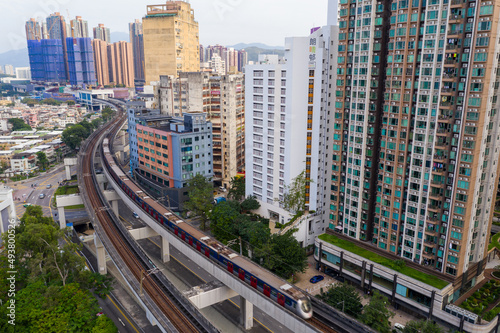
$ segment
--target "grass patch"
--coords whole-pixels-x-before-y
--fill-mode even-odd
[[[493,236],[489,245],[488,246],[488,251],[496,247],[499,251],[500,249],[500,242],[499,244],[500,233],[498,233]]]
[[[86,207],[82,204],[79,205],[76,205],[63,207],[66,209],[73,210],[79,209],[83,209]]]
[[[422,282],[439,289],[446,287],[449,283],[438,278],[438,277],[421,272],[409,267],[400,264],[396,261],[389,259],[362,248],[346,240],[341,239],[333,235],[327,234],[323,234],[318,237],[322,240],[337,246],[345,250],[363,257],[374,262],[382,265]]]
[[[63,186],[56,189],[54,196],[62,195],[67,195],[79,193],[79,189],[78,186]]]

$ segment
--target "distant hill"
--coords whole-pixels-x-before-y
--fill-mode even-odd
[[[28,51],[26,47],[25,49],[13,50],[2,53],[0,53],[0,65],[4,66],[8,64],[12,65],[15,67],[29,67],[29,62]]]
[[[265,49],[257,47],[248,47],[244,49],[247,52],[248,56],[248,61],[254,61],[254,62],[258,61],[258,58],[259,54],[275,54],[279,55],[280,58],[284,56],[284,50],[282,49]]]
[[[129,33],[123,32],[111,32],[111,42],[114,43],[119,41],[123,41],[130,42],[130,40]]]
[[[239,44],[228,46],[237,50],[245,49],[252,47],[264,49],[268,50],[272,50],[279,49],[277,50],[282,50],[285,48],[282,46],[271,46],[261,43],[239,43]]]

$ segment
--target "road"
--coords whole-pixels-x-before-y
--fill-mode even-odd
[[[65,170],[64,166],[57,167],[47,174],[44,174],[38,177],[19,182],[5,184],[15,190],[13,195],[16,202],[16,212],[18,217],[20,217],[24,214],[25,210],[23,206],[25,202],[33,205],[37,205],[41,206],[45,216],[54,216],[55,211],[51,206],[52,197],[58,186],[58,182],[61,182],[65,180]],[[45,196],[42,200],[39,195],[43,193]],[[51,185],[51,187],[47,189],[47,185]],[[36,188],[31,186],[36,184]]]
[[[163,271],[169,280],[180,290],[185,290],[211,281],[215,281],[216,279],[193,262],[187,257],[172,246],[170,247],[171,261],[164,265],[169,272]],[[247,332],[258,333],[264,333],[275,332],[284,333],[293,332],[282,326],[272,318],[258,308],[254,307],[254,328]],[[239,296],[232,299],[220,303],[212,307],[233,323],[237,325],[240,317],[239,302]],[[139,240],[138,242],[153,260],[158,267],[161,267],[160,236]],[[121,220],[124,222],[125,226],[135,228],[144,226],[144,222],[140,219],[133,218],[132,211],[120,200],[119,207]],[[204,308],[201,312],[206,315]]]

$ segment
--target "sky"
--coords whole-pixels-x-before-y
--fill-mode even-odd
[[[199,23],[200,37],[200,43],[204,45],[214,44],[229,45],[240,43],[262,43],[274,46],[283,46],[285,37],[294,36],[308,36],[311,27],[326,25],[327,7],[328,0],[190,0],[191,6],[194,10],[195,18]],[[26,47],[25,22],[31,18],[43,19],[53,12],[60,12],[67,19],[79,16],[88,21],[90,34],[91,28],[102,22],[114,32],[128,32],[128,23],[141,18],[146,14],[146,5],[163,4],[165,0],[29,0],[0,0],[0,53]]]

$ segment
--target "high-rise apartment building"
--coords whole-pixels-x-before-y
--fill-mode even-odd
[[[70,22],[71,24],[71,37],[76,38],[89,38],[88,26],[88,22],[85,20],[83,20],[81,16],[76,16],[76,18]],[[69,34],[68,37],[70,37]]]
[[[144,44],[142,22],[139,20],[135,20],[135,22],[129,24],[130,43],[132,43],[134,63],[134,69],[135,79],[144,80]]]
[[[244,88],[244,76],[240,74],[226,75],[221,76],[203,72],[181,72],[178,78],[171,76],[161,76],[157,91],[157,99],[159,108],[162,114],[174,116],[180,116],[188,112],[205,112],[208,121],[212,122],[213,140],[213,179],[216,183],[225,187],[229,187],[231,179],[244,170],[245,147]]]
[[[111,43],[110,29],[105,27],[104,24],[98,24],[98,26],[93,28],[93,31],[94,39],[99,39],[104,41],[108,43]]]
[[[214,55],[218,55],[225,64],[226,73],[231,73],[242,72],[244,66],[248,63],[247,58],[248,56],[246,50],[236,50],[232,48],[228,48],[224,46],[218,44],[212,46],[210,45],[206,47],[200,46],[200,62],[209,62],[213,60]]]
[[[134,73],[133,58],[132,45],[128,42],[121,41],[108,45],[108,57],[109,79],[113,84],[118,85],[123,85],[126,87],[134,87]]]
[[[219,75],[225,75],[226,73],[226,62],[223,60],[221,58],[218,54],[214,54],[210,60],[209,62],[209,66],[213,73],[215,73]]]
[[[46,32],[48,40],[60,40],[61,42],[63,57],[63,62],[65,70],[65,75],[66,79],[69,78],[69,73],[67,53],[66,39],[68,36],[68,27],[63,16],[59,12],[55,12],[46,18],[46,22],[47,30]],[[48,51],[52,48],[47,48]]]
[[[15,75],[15,73],[14,66],[9,64],[5,65],[5,74],[10,75]]]
[[[33,18],[31,18],[28,22],[27,20],[25,27],[27,40],[38,40],[42,39],[42,33],[40,23]]]
[[[108,52],[108,43],[102,40],[98,39],[93,39],[92,43],[94,54],[94,60],[97,84],[102,86],[110,84],[109,69]]]
[[[153,81],[159,81],[161,75],[173,75],[177,76],[180,72],[199,71],[200,67],[199,48],[199,32],[198,23],[194,18],[194,12],[189,3],[182,1],[168,1],[163,5],[153,5],[147,6],[147,14],[143,19],[144,56],[145,68],[145,80],[148,85]]]
[[[277,223],[286,224],[297,214],[297,218],[289,228],[298,228],[295,237],[305,246],[313,245],[315,235],[322,234],[327,226],[322,217],[327,201],[323,194],[329,185],[328,171],[331,158],[328,128],[332,118],[328,104],[328,95],[334,90],[337,44],[337,27],[327,26],[313,32],[309,37],[287,38],[285,42],[285,59],[279,61],[277,56],[260,55],[258,64],[248,65],[245,70],[246,100],[246,195],[254,195],[262,206],[257,212]],[[297,207],[297,210],[285,209],[284,198],[294,179],[301,174],[305,177],[304,207]]]
[[[490,2],[438,1],[410,1],[367,3],[349,0],[342,0],[340,4],[338,62],[335,98],[335,120],[329,127],[333,136],[333,160],[330,197],[330,227],[354,239],[368,242],[380,249],[424,265],[449,276],[469,281],[467,270],[484,269],[483,261],[486,253],[499,174],[500,113],[498,109],[498,49],[500,7]]]
[[[66,42],[68,50],[68,55],[69,81],[72,86],[95,85],[96,83],[94,56],[92,48],[92,43],[90,38],[75,38],[69,37]]]

